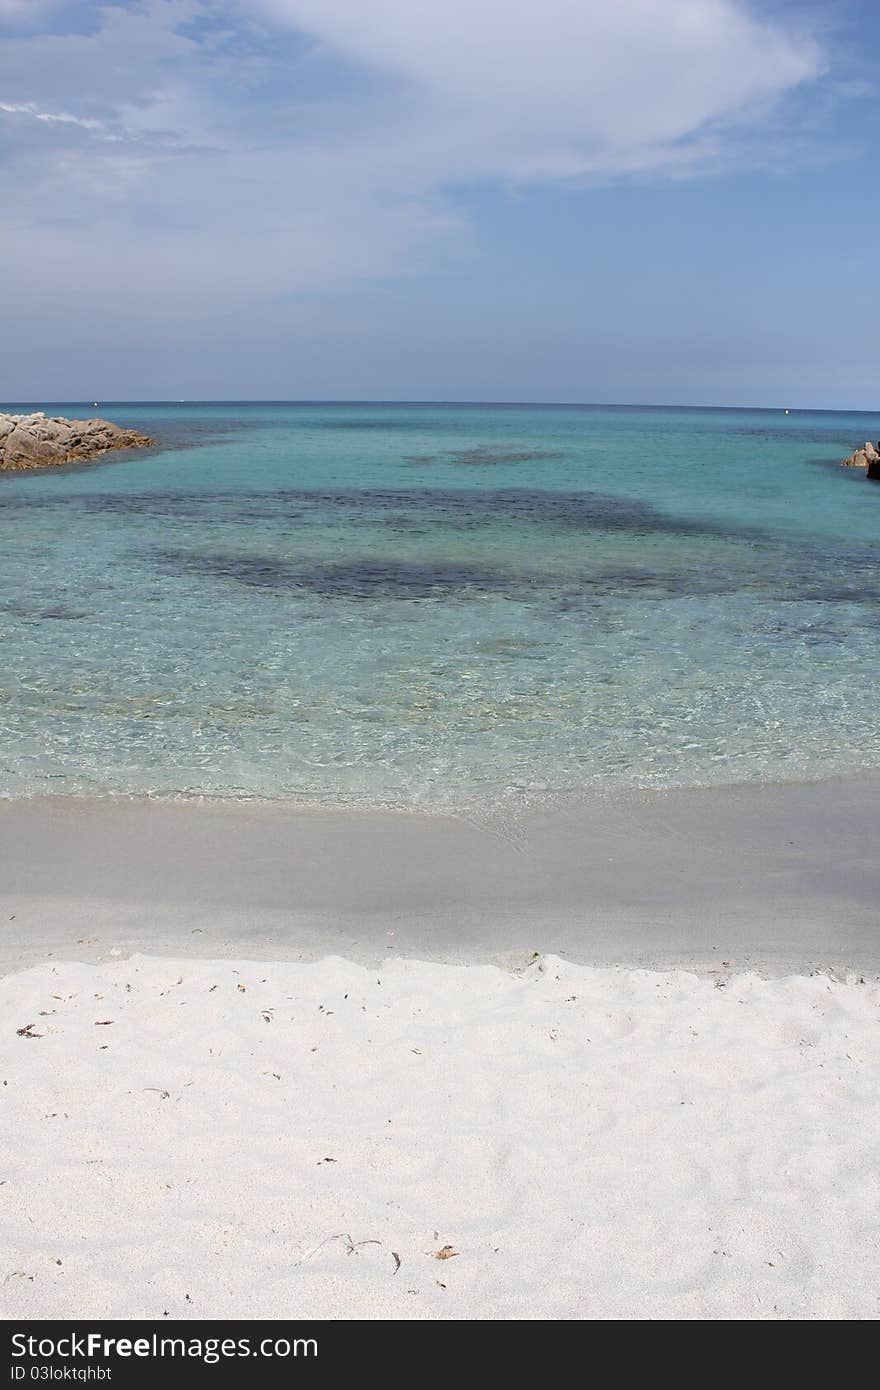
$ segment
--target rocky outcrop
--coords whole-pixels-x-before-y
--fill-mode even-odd
[[[843,460],[842,467],[862,467],[870,469],[872,464],[876,466],[880,461],[880,454],[876,445],[871,441],[866,441],[865,445]],[[872,476],[876,478],[876,473]],[[872,475],[869,471],[870,478]]]
[[[0,471],[35,469],[60,465],[73,461],[86,460],[111,450],[145,447],[155,443],[151,438],[135,430],[124,429],[105,419],[72,420],[61,417],[46,417],[41,411],[26,415],[0,414]]]
[[[871,481],[880,482],[880,453],[869,460],[867,468],[867,479]]]

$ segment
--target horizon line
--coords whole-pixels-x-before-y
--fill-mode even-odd
[[[831,407],[755,405],[692,404],[681,402],[560,401],[458,400],[451,398],[358,398],[336,397],[292,398],[264,397],[247,398],[239,397],[143,398],[129,397],[107,398],[102,401],[90,401],[86,398],[65,398],[46,395],[38,398],[3,401],[4,406],[28,406],[38,408],[39,404],[107,406],[227,406],[231,405],[248,406],[268,405],[313,407],[318,406],[429,407],[541,409],[607,409],[733,411],[800,414],[807,413],[849,414],[860,415],[880,414],[880,407]]]

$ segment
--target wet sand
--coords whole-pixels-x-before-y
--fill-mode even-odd
[[[551,951],[579,964],[691,969],[757,969],[770,975],[831,967],[880,972],[880,857],[876,852],[880,777],[843,781],[605,794],[471,819],[390,811],[310,810],[275,804],[39,799],[0,804],[0,967],[7,972],[50,959],[99,960],[136,953],[308,961],[333,953],[370,964],[393,954],[440,962],[513,964],[535,951]]]
[[[25,801],[0,805],[0,1005],[5,1145],[0,1138],[3,1308],[7,1317],[286,1317],[425,1319],[876,1319],[876,1193],[880,863],[874,849],[878,778],[843,782],[598,796],[471,820],[452,817],[259,805]]]

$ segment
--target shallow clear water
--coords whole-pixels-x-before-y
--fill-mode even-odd
[[[836,462],[880,428],[880,416],[797,412],[551,407],[197,405],[103,405],[100,413],[155,434],[162,449],[50,473],[0,476],[0,788],[5,794],[58,793],[204,794],[435,806],[591,787],[679,785],[821,776],[880,765],[876,704],[880,663],[880,489]],[[45,404],[46,413],[89,414],[95,411]]]

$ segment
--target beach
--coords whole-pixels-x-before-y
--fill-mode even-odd
[[[223,1360],[249,1358],[262,1387],[317,1351],[343,1375],[419,1362],[382,1333],[319,1324],[444,1321],[446,1363],[469,1369],[447,1326],[454,1321],[875,1320],[880,1316],[880,511],[880,415],[872,329],[878,318],[873,111],[880,5],[724,0],[440,4],[210,0],[0,0],[0,159],[7,173],[0,425],[0,1319],[10,1325],[11,1380],[113,1379],[134,1390],[182,1356],[194,1387]]]
[[[864,780],[606,796],[524,811],[504,824],[399,813],[329,812],[261,805],[22,801],[0,805],[3,981],[0,1295],[5,1317],[439,1319],[876,1318],[880,1268],[875,1161],[880,1122],[874,1079],[880,1055],[880,984],[873,833],[876,781]]]
[[[3,923],[0,962],[5,971],[62,957],[89,962],[104,959],[108,950],[237,958],[315,960],[331,952],[371,966],[393,953],[438,962],[507,964],[534,950],[552,951],[580,964],[713,971],[723,959],[735,968],[778,974],[829,967],[880,972],[880,865],[874,848],[879,779],[867,776],[836,781],[590,795],[455,816],[398,811],[297,808],[278,804],[51,798],[0,802],[0,909]]]
[[[111,415],[158,442],[111,463],[3,475],[0,652],[0,1304],[4,1317],[433,1319],[876,1318],[880,1277],[876,1190],[880,862],[875,851],[878,795],[876,491],[838,463],[874,420],[845,412],[553,406],[336,405],[283,403],[126,405]]]
[[[374,971],[334,957],[314,965],[136,957],[112,964],[43,966],[2,981],[4,1107],[16,1143],[2,1155],[4,1315],[21,1318],[640,1319],[875,1318],[878,1310],[877,1155],[880,1127],[875,1080],[880,1054],[878,985],[817,975],[764,981],[753,973],[710,980],[687,973],[589,969],[547,955],[515,972],[393,959]]]

